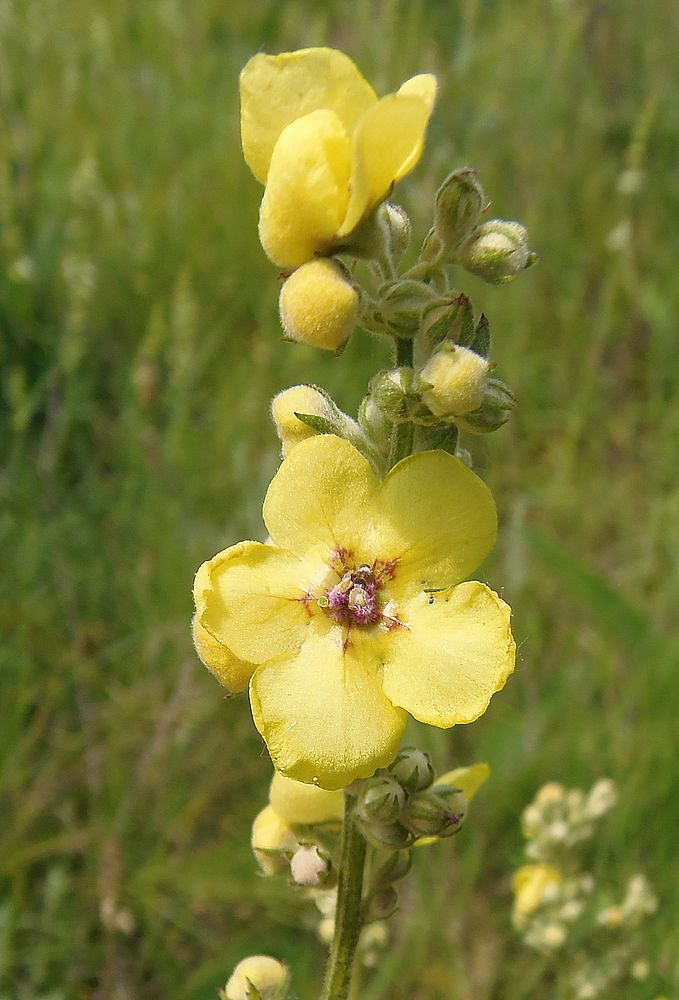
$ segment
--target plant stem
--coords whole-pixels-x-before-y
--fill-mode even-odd
[[[412,422],[396,423],[393,428],[389,464],[389,468],[393,467],[397,462],[411,454],[413,446],[414,428]],[[397,367],[412,367],[414,346],[412,339],[396,338],[396,356],[395,361]]]
[[[361,908],[363,876],[366,852],[366,842],[356,827],[353,816],[356,803],[356,797],[345,791],[345,806],[341,845],[337,903],[335,921],[335,931],[328,962],[322,1000],[346,1000],[349,996],[355,952],[361,930],[362,920]]]

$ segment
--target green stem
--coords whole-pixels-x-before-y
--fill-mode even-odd
[[[360,934],[362,922],[361,908],[363,876],[366,852],[366,842],[354,824],[355,797],[345,792],[345,807],[341,846],[337,902],[335,920],[335,931],[329,957],[322,1000],[347,1000],[350,991],[354,957]]]
[[[397,462],[411,454],[413,446],[414,430],[412,422],[396,423],[393,427],[389,464],[389,468],[393,467]],[[402,338],[396,338],[396,357],[395,362],[397,367],[413,367],[414,340]]]

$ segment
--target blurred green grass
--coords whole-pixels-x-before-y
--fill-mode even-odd
[[[398,193],[422,233],[437,185],[451,166],[477,165],[496,213],[526,221],[542,261],[524,278],[500,292],[461,276],[462,286],[491,317],[500,369],[520,398],[515,420],[475,451],[497,497],[503,530],[485,574],[512,602],[521,655],[517,674],[478,724],[448,733],[412,732],[441,765],[490,760],[495,774],[461,837],[422,859],[395,926],[398,946],[363,993],[367,1000],[459,998],[514,1000],[528,996],[531,964],[509,929],[509,873],[520,857],[519,811],[545,779],[587,785],[604,773],[620,782],[621,802],[597,845],[596,869],[617,881],[642,868],[661,893],[662,906],[649,942],[666,979],[677,988],[677,757],[676,694],[679,521],[677,343],[679,231],[677,8],[660,2],[541,0],[339,4],[149,0],[141,4],[96,0],[8,0],[0,10],[0,314],[3,405],[0,540],[11,561],[0,579],[2,644],[0,982],[2,999],[211,997],[243,954],[267,950],[292,962],[299,997],[312,997],[324,955],[311,932],[302,935],[285,886],[257,879],[247,844],[249,822],[264,801],[270,768],[244,702],[230,702],[194,658],[188,635],[191,575],[202,560],[235,539],[261,535],[260,501],[278,456],[266,404],[276,390],[304,379],[325,384],[346,408],[355,407],[369,376],[386,358],[382,345],[358,334],[340,362],[279,343],[276,313],[277,281],[256,240],[259,188],[243,165],[238,144],[237,72],[252,53],[328,43],[347,50],[382,93],[421,69],[439,73],[442,91],[425,159]],[[644,170],[641,189],[628,195],[619,187],[628,170]]]

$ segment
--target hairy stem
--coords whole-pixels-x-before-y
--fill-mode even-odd
[[[413,446],[414,428],[412,422],[395,423],[393,427],[389,464],[391,469],[397,462],[411,454]],[[413,367],[413,343],[411,339],[397,338],[396,343],[396,356],[395,361],[397,367]]]
[[[335,930],[329,957],[322,1000],[349,1000],[354,959],[362,924],[361,908],[363,876],[366,852],[366,842],[356,827],[354,820],[356,797],[345,791],[345,807],[341,846]]]

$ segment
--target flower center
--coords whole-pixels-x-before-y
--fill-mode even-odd
[[[379,583],[371,567],[364,565],[355,570],[347,570],[338,583],[327,592],[327,605],[322,602],[330,616],[342,625],[364,626],[373,624],[381,619],[381,612],[377,598]]]

